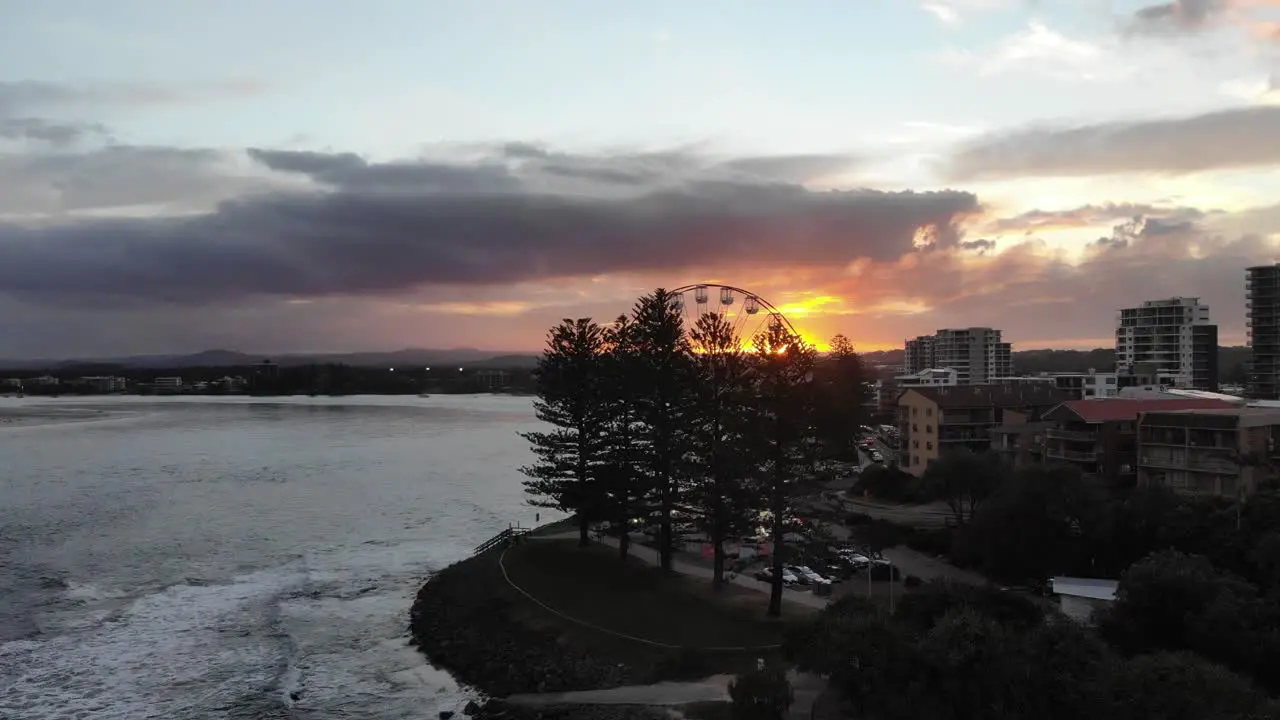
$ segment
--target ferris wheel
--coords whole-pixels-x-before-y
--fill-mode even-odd
[[[754,337],[776,320],[794,334],[800,335],[787,317],[779,309],[757,294],[737,287],[713,283],[681,286],[670,291],[673,295],[673,302],[683,314],[685,330],[690,331],[702,315],[719,314],[730,323],[742,345],[749,345]]]

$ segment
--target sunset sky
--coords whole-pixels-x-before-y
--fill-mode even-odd
[[[748,288],[778,306],[812,339],[843,332],[861,349],[900,348],[904,338],[956,326],[997,326],[1017,348],[1111,346],[1115,310],[1162,296],[1199,296],[1209,304],[1225,345],[1244,340],[1244,267],[1280,258],[1280,0],[1187,0],[1157,4],[1119,0],[646,0],[640,3],[587,0],[299,0],[180,2],[169,0],[0,0],[0,358],[92,356],[227,349],[272,353],[437,347],[537,350],[549,325],[564,317],[613,318],[652,287],[714,281]]]

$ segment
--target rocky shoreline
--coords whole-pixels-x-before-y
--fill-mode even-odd
[[[625,665],[600,660],[568,645],[553,632],[536,630],[518,621],[511,612],[513,591],[503,578],[497,561],[502,549],[497,549],[460,561],[433,575],[418,593],[410,611],[410,630],[413,641],[434,665],[450,672],[461,683],[472,686],[491,698],[501,698],[511,694],[599,689],[645,681]],[[481,717],[542,718],[571,717],[554,708],[522,709],[491,702],[476,714]],[[648,717],[644,715],[615,715],[629,708],[609,708],[606,714],[595,713],[591,717]]]

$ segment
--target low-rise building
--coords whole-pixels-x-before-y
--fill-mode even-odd
[[[1062,392],[1044,385],[962,385],[953,387],[910,388],[900,395],[898,421],[901,440],[902,469],[914,475],[921,475],[930,463],[946,452],[956,450],[983,452],[991,449],[992,429],[1004,425],[1006,411],[1013,411],[1026,421],[1037,421],[1048,410],[1060,404],[1066,398]]]
[[[1002,424],[991,429],[991,451],[1002,457],[1006,462],[1015,467],[1043,462],[1044,438],[1047,430],[1054,427],[1054,423],[1046,421],[1030,421],[1026,413],[1010,410],[1006,410],[1004,415]]]
[[[959,384],[959,374],[957,370],[950,368],[929,368],[919,372],[896,376],[894,380],[900,389],[916,387],[932,387],[955,386]]]
[[[1115,600],[1119,583],[1115,580],[1067,577],[1059,577],[1050,579],[1051,593],[1058,598],[1060,610],[1069,618],[1083,624],[1092,624],[1094,613]]]
[[[1143,412],[1139,420],[1138,443],[1138,484],[1150,486],[1160,485],[1184,494],[1209,494],[1233,497],[1251,493],[1263,481],[1276,477],[1280,455],[1276,448],[1276,439],[1280,432],[1280,408],[1234,408]]]
[[[1077,467],[1085,476],[1095,476],[1123,486],[1131,486],[1136,481],[1137,424],[1140,413],[1147,411],[1164,411],[1231,408],[1231,404],[1222,400],[1190,398],[1152,399],[1111,399],[1075,400],[1065,402],[1046,413],[1044,419],[1056,424],[1045,432],[1044,460],[1048,463],[1068,464]]]

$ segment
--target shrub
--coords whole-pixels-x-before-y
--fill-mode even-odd
[[[853,527],[869,524],[875,521],[873,517],[865,513],[857,512],[853,512],[846,517],[846,525]]]
[[[904,580],[904,587],[911,589],[920,587],[923,583],[920,577],[912,575],[907,575]]]
[[[793,699],[792,689],[784,671],[780,669],[772,668],[752,671],[738,675],[729,685],[732,710],[732,717],[736,720],[780,720],[785,717]]]
[[[687,681],[700,680],[714,674],[716,670],[705,652],[692,648],[678,648],[663,654],[653,667],[651,674],[653,682],[669,681]]]

